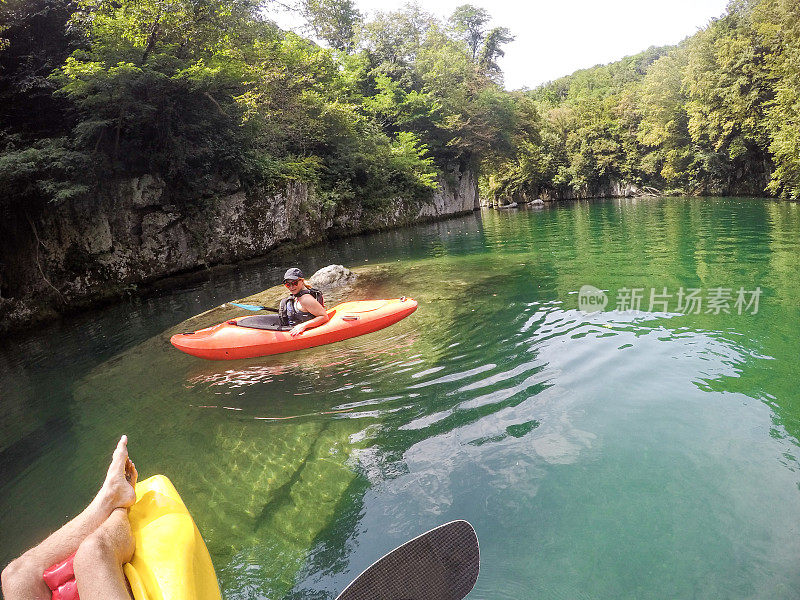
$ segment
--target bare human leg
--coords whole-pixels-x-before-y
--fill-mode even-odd
[[[126,508],[118,508],[112,512],[110,517],[81,543],[73,562],[79,595],[82,600],[131,600],[122,566],[132,558],[135,547]]]
[[[105,480],[98,493],[86,509],[38,545],[10,563],[2,572],[2,591],[6,600],[50,600],[51,592],[42,579],[44,570],[74,554],[83,541],[106,521],[116,508],[127,508],[135,502],[134,486],[137,476],[135,465],[129,460],[127,448],[127,436],[123,435],[118,443],[113,455]]]

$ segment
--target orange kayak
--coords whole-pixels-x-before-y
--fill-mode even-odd
[[[290,336],[289,332],[258,328],[258,320],[266,317],[239,317],[195,332],[176,334],[170,340],[175,347],[188,354],[210,360],[229,360],[256,357],[294,351],[343,340],[383,329],[405,318],[416,310],[418,303],[410,298],[345,302],[327,311],[331,320],[323,325],[306,331],[295,337]]]

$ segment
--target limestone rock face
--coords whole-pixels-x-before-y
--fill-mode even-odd
[[[220,182],[202,198],[188,201],[177,198],[163,179],[150,175],[106,183],[90,200],[76,200],[51,208],[34,222],[21,217],[0,223],[0,272],[0,331],[29,322],[38,314],[51,314],[120,294],[154,280],[217,264],[231,263],[263,255],[287,242],[308,245],[333,237],[388,228],[470,212],[479,207],[476,177],[469,171],[454,171],[440,181],[440,187],[429,201],[421,204],[400,198],[371,209],[361,205],[324,207],[304,182],[289,182],[281,189],[243,189],[238,181]],[[352,280],[352,273],[342,267],[323,274],[334,285]]]
[[[598,186],[585,186],[579,190],[567,190],[563,191],[545,187],[535,186],[531,189],[494,199],[485,199],[485,206],[507,207],[515,203],[524,204],[540,205],[545,202],[561,200],[571,200],[595,198],[609,198],[641,196],[645,193],[639,186],[625,181],[612,180]]]
[[[150,175],[144,175],[138,178],[128,179],[120,182],[119,189],[119,196],[123,203],[128,204],[135,208],[141,208],[160,205],[162,197],[166,188],[166,183],[163,179],[154,177]]]
[[[452,173],[453,177],[441,180],[439,189],[435,192],[431,203],[423,205],[418,216],[425,217],[434,217],[469,212],[480,208],[477,183],[475,176],[470,170],[464,173]]]
[[[631,183],[617,180],[613,180],[592,189],[586,186],[576,192],[570,191],[561,193],[554,190],[541,190],[540,197],[545,200],[568,200],[577,199],[600,198],[631,197],[636,196],[642,193],[639,187]]]

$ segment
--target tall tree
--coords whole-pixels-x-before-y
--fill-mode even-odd
[[[776,165],[769,188],[771,192],[795,199],[800,199],[800,5],[794,0],[760,0],[753,9],[753,26],[767,49],[767,66],[773,79],[774,99],[767,108],[766,126],[770,139],[770,150]]]
[[[395,81],[407,91],[421,91],[422,87],[421,72],[419,68],[420,55],[431,36],[439,29],[436,19],[416,4],[409,4],[400,10],[388,13],[378,12],[369,22],[365,23],[360,32],[360,45],[363,50],[363,55],[369,63],[369,78],[373,80],[373,85],[367,85],[366,94],[370,95],[379,88],[374,85],[377,76],[386,75]]]
[[[686,185],[685,173],[692,159],[692,141],[688,129],[688,116],[686,112],[686,98],[682,90],[684,73],[688,59],[686,48],[679,48],[655,61],[651,66],[642,82],[640,107],[642,118],[639,125],[638,138],[643,145],[651,149],[651,153],[643,158],[643,168],[652,174],[659,175],[670,185]]]
[[[365,24],[361,32],[361,45],[375,58],[376,62],[410,66],[416,61],[420,49],[430,30],[435,24],[434,17],[420,8],[417,4],[408,4],[404,9],[388,13],[378,12],[371,21]]]
[[[305,18],[317,37],[326,41],[332,48],[349,53],[354,49],[356,30],[362,21],[362,17],[352,0],[302,0],[302,11]]]
[[[80,121],[72,131],[76,145],[95,154],[98,162],[106,160],[104,167],[126,173],[156,173],[199,188],[219,171],[230,172],[242,159],[241,107],[236,98],[246,94],[254,51],[276,36],[276,29],[260,17],[260,1],[247,0],[80,0],[80,10],[72,19],[85,30],[87,50],[74,52],[53,77],[60,85],[59,93],[74,102]]]
[[[459,34],[466,43],[471,53],[472,60],[476,62],[478,55],[478,51],[486,35],[485,26],[490,19],[489,13],[484,9],[469,4],[465,4],[457,7],[449,18],[449,21],[454,30]]]
[[[515,38],[511,34],[509,29],[505,27],[494,27],[487,35],[483,44],[478,60],[479,65],[485,74],[497,80],[502,80],[502,70],[496,61],[505,54],[501,47],[505,44],[512,42]]]
[[[741,188],[746,182],[752,182],[751,193],[762,193],[767,184],[769,163],[767,151],[769,142],[765,124],[765,112],[774,97],[765,48],[751,26],[749,13],[736,12],[732,6],[731,12],[708,28],[698,33],[688,41],[689,60],[684,79],[684,89],[687,94],[688,127],[694,141],[720,156],[714,165],[722,168],[709,174],[722,194],[733,185]]]

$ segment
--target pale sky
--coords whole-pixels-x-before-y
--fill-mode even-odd
[[[505,75],[505,87],[510,90],[525,87],[532,88],[580,69],[611,62],[654,46],[675,44],[707,25],[710,20],[723,14],[729,0],[525,0],[429,0],[419,3],[424,10],[445,20],[457,6],[467,3],[486,9],[493,18],[489,26],[506,26],[517,39],[504,47],[506,55],[499,61]],[[357,7],[368,16],[375,12],[396,10],[407,4],[407,0],[355,0]],[[295,14],[281,14],[271,11],[269,15],[282,27],[296,30],[301,22]]]

